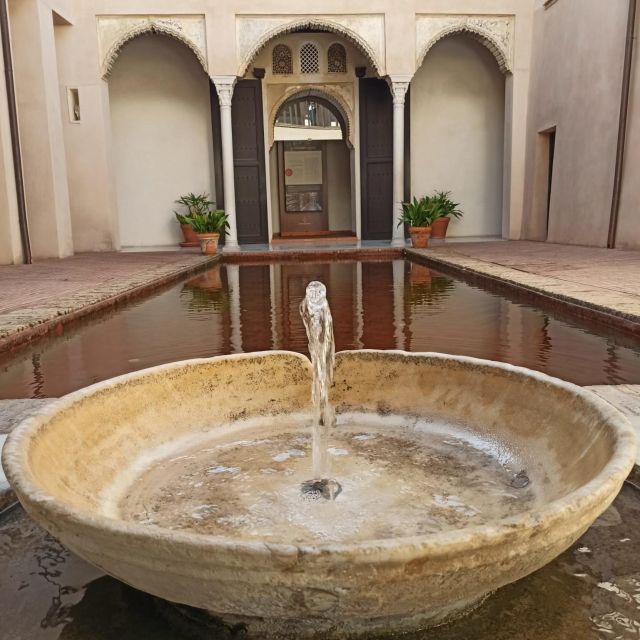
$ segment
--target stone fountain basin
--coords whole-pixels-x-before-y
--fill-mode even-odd
[[[574,543],[614,499],[635,461],[635,436],[627,420],[609,404],[579,387],[521,368],[471,358],[398,352],[361,351],[338,353],[331,397],[339,415],[348,412],[441,417],[470,425],[484,437],[515,451],[524,465],[545,467],[544,503],[534,512],[523,512],[494,523],[427,535],[345,544],[294,545],[232,539],[138,524],[106,515],[103,495],[149,451],[192,433],[215,429],[234,421],[310,411],[311,364],[303,355],[286,352],[270,352],[203,359],[164,365],[106,381],[64,397],[20,425],[10,436],[3,451],[3,466],[26,512],[74,552],[123,582],[167,600],[207,610],[231,624],[246,624],[246,637],[342,637],[411,630],[440,623],[476,605],[489,593],[542,567]]]

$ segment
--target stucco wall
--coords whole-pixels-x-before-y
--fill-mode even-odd
[[[122,246],[160,246],[176,244],[181,238],[180,230],[173,216],[174,202],[179,196],[188,192],[213,192],[213,174],[211,118],[208,78],[194,56],[185,46],[169,37],[154,35],[138,37],[126,45],[117,60],[109,80],[109,86],[113,139],[113,162],[116,179],[120,241]]]
[[[451,191],[454,199],[460,203],[465,215],[460,221],[452,221],[449,228],[449,236],[500,236],[502,217],[505,81],[493,55],[482,45],[467,36],[455,36],[441,41],[428,54],[411,83],[411,194],[419,197],[437,190]]]
[[[546,239],[546,178],[543,171],[536,170],[545,160],[538,133],[556,126],[556,145],[549,221],[548,240],[552,242],[606,246],[609,223],[613,185],[625,34],[628,0],[561,0],[545,10],[539,0],[534,21],[534,38],[528,133],[527,174],[525,202],[525,238]]]
[[[621,199],[616,240],[616,247],[622,249],[640,249],[640,180],[638,180],[638,170],[640,164],[640,44],[637,39],[633,67],[633,76],[631,88],[631,98],[629,108],[629,117]],[[638,14],[636,22],[636,33],[639,33],[640,25],[640,14]]]
[[[352,229],[352,200],[351,196],[350,153],[344,141],[331,141],[326,143],[327,162],[328,204],[329,229],[343,231]]]

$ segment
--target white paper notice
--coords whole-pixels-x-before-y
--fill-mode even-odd
[[[289,186],[304,185],[315,185],[322,184],[322,151],[318,150],[306,150],[304,151],[285,151],[284,155],[285,173],[285,185]]]

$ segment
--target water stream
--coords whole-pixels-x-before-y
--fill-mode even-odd
[[[329,389],[332,382],[335,359],[335,349],[332,318],[326,295],[326,286],[319,281],[313,281],[308,284],[305,297],[300,304],[300,311],[306,331],[313,370],[312,400],[314,408],[314,420],[312,430],[312,460],[313,480],[303,486],[304,490],[326,492],[330,471],[330,462],[328,452],[328,437],[330,429],[335,425],[335,413],[329,399]]]

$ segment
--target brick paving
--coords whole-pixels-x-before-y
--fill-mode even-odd
[[[180,276],[217,260],[218,256],[203,256],[196,253],[166,252],[142,253],[108,253],[79,254],[62,260],[44,260],[31,265],[0,266],[0,349],[10,347],[48,330],[57,324],[79,316]]]
[[[410,256],[422,257],[436,264],[441,263],[461,270],[479,274],[513,285],[619,317],[634,323],[640,323],[640,252],[615,250],[524,241],[490,242],[435,245],[425,250],[407,250]]]

